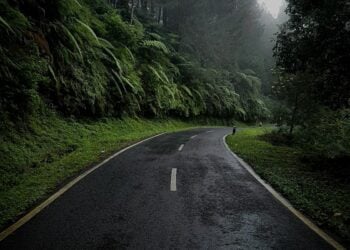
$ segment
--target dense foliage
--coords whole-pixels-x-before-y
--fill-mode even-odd
[[[0,195],[0,207],[10,208],[0,221],[0,226],[12,219],[65,179],[99,158],[100,153],[121,147],[127,141],[136,140],[160,131],[185,127],[189,124],[164,122],[166,117],[186,118],[190,121],[208,119],[220,121],[237,120],[256,122],[272,118],[281,130],[263,136],[275,144],[292,144],[292,148],[276,147],[254,138],[253,142],[238,136],[241,141],[230,146],[243,145],[266,179],[278,184],[285,194],[291,194],[289,187],[294,186],[301,198],[305,186],[311,195],[317,182],[310,181],[315,175],[328,189],[331,177],[342,185],[348,186],[350,174],[348,164],[350,160],[350,56],[350,6],[347,0],[328,1],[288,0],[286,15],[281,15],[277,21],[269,14],[261,10],[256,0],[0,0],[0,177],[0,185],[3,191]],[[348,213],[328,220],[332,213],[339,214],[330,203],[326,221],[335,229],[339,219],[341,227],[349,223]],[[315,204],[306,208],[317,220],[324,215]],[[281,19],[286,22],[280,27],[272,58],[272,38]],[[154,122],[133,120],[129,117],[161,118],[160,127]],[[321,190],[320,199],[328,199],[329,190]],[[350,231],[338,227],[343,237]],[[277,61],[274,77],[270,72]],[[103,117],[92,125],[91,120]],[[277,174],[285,177],[276,179]],[[118,121],[113,118],[125,118]],[[102,148],[107,142],[108,148]],[[309,202],[309,198],[300,203]]]
[[[282,194],[300,211],[304,213],[321,227],[338,235],[342,239],[345,246],[349,246],[350,232],[350,226],[349,222],[350,212],[350,185],[343,182],[340,176],[335,176],[311,167],[309,163],[303,160],[304,153],[304,149],[293,146],[283,145],[276,145],[270,143],[265,140],[266,136],[272,137],[270,133],[266,135],[266,131],[275,131],[270,128],[248,128],[233,136],[228,136],[226,140],[230,148],[252,166],[256,172],[260,176]],[[273,132],[275,136],[280,135]],[[335,144],[331,144],[330,147]]]
[[[285,105],[275,111],[276,121],[281,125],[285,124],[289,125],[289,136],[298,144],[303,147],[307,158],[320,167],[324,165],[333,170],[339,168],[341,174],[349,177],[349,171],[347,166],[350,155],[350,115],[349,110],[350,106],[350,77],[349,73],[350,57],[350,6],[346,0],[332,1],[299,1],[289,0],[287,11],[290,18],[282,27],[279,33],[275,50],[278,67],[276,71],[279,79],[274,87],[274,92]]]
[[[258,22],[259,10],[255,0],[238,1],[232,6],[232,1],[224,0],[217,2],[211,0],[201,1],[150,1],[58,0],[50,1],[40,0],[26,1],[0,0],[0,28],[2,35],[0,39],[0,56],[1,60],[0,73],[1,82],[0,91],[0,114],[3,128],[12,124],[25,124],[29,118],[43,112],[47,107],[67,116],[84,117],[96,117],[134,115],[149,117],[175,116],[180,117],[192,117],[201,116],[252,120],[268,118],[269,113],[260,96],[261,82],[259,73],[264,66],[260,53],[251,49],[254,45],[254,39],[260,37],[262,28]],[[209,12],[207,6],[213,6]]]

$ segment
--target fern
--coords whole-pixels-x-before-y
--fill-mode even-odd
[[[125,77],[123,76],[121,76],[121,78],[125,84],[126,83],[134,93],[137,93],[136,87]]]
[[[98,39],[101,45],[110,49],[115,49],[115,47],[107,40],[103,38],[99,37],[98,38]]]
[[[120,83],[123,81],[120,74],[116,72],[116,71],[112,69],[111,71],[114,77],[117,77],[115,78],[119,81],[117,82]]]
[[[163,83],[170,83],[170,82],[167,76],[163,70],[160,70],[158,71]]]
[[[124,96],[120,88],[119,84],[121,81],[121,79],[118,73],[116,73],[113,69],[112,71],[112,75],[113,73],[112,81],[114,82],[120,97],[123,99],[123,95]],[[113,78],[116,77],[117,80],[115,80],[115,78]]]
[[[123,71],[122,69],[119,61],[115,56],[111,50],[106,47],[103,47],[103,48],[113,60],[118,70],[118,72],[122,73]]]
[[[0,16],[0,24],[1,24],[6,28],[12,33],[15,34],[15,33],[11,26]]]
[[[130,49],[126,46],[122,44],[121,45],[125,50],[127,53],[129,57],[132,61],[134,64],[136,62],[135,58],[133,54]]]
[[[150,32],[150,33],[147,34],[151,37],[151,39],[157,40],[161,40],[162,38],[159,34]]]
[[[62,29],[67,36],[72,42],[75,47],[75,48],[78,52],[81,60],[83,60],[83,56],[82,51],[76,39],[75,38],[66,26],[59,22],[58,23],[58,24]]]
[[[52,65],[48,65],[48,69],[53,78],[56,84],[57,82],[58,84],[58,81],[55,73],[52,67],[50,66]]]
[[[168,93],[171,97],[172,102],[174,103],[175,101],[175,94],[173,90],[168,86],[166,85],[162,85],[162,89],[163,87]]]
[[[159,73],[153,66],[149,65],[147,65],[147,67],[153,74],[157,79],[157,80],[161,81],[163,80]]]
[[[91,27],[85,23],[80,20],[76,18],[75,20],[80,24],[87,30],[88,30],[90,34],[94,37],[98,45],[100,45],[100,41],[99,39]]]
[[[79,2],[78,0],[74,0],[74,1],[81,9],[82,6]]]
[[[159,41],[155,40],[147,40],[142,43],[142,46],[148,48],[152,48],[160,50],[164,53],[167,54],[169,54],[169,51],[165,44]]]

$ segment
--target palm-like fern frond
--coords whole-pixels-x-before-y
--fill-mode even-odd
[[[67,36],[74,46],[76,50],[77,50],[81,59],[82,60],[83,60],[83,56],[82,51],[76,39],[66,26],[60,22],[58,22],[58,26],[61,27],[62,30]]]
[[[8,23],[9,22],[6,22],[0,15],[0,22],[1,26],[3,26],[12,33],[15,34],[14,30],[12,28]]]
[[[169,54],[169,50],[166,45],[162,42],[155,40],[145,40],[142,44],[143,47],[150,48],[158,49],[159,50],[166,54]]]
[[[108,55],[112,58],[114,63],[115,63],[115,65],[117,68],[118,72],[122,73],[123,71],[119,61],[111,50],[106,47],[103,47],[103,50],[107,52]]]
[[[100,41],[99,39],[91,27],[85,23],[80,20],[76,18],[75,20],[87,30],[95,39],[98,45],[99,43],[100,45]]]

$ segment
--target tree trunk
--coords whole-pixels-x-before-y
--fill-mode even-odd
[[[164,26],[167,26],[168,22],[168,11],[167,7],[164,7],[163,10],[163,17],[162,18],[163,22],[162,22]]]
[[[155,16],[155,9],[154,0],[150,0],[150,12],[153,18],[155,18],[156,14]]]
[[[148,1],[146,0],[141,0],[141,2],[142,10],[146,12],[148,11]]]
[[[134,17],[134,13],[135,5],[134,7],[135,3],[134,4],[135,0],[132,0],[131,5],[131,12],[130,19],[130,23],[133,24]]]
[[[122,9],[124,9],[128,11],[129,9],[129,0],[118,0],[117,4],[115,5],[118,7]]]
[[[159,6],[158,11],[158,19],[157,17],[158,21],[158,24],[161,24],[162,22],[162,17],[163,7]]]
[[[292,135],[294,131],[296,119],[296,117],[298,110],[298,106],[299,96],[300,95],[296,94],[295,99],[294,108],[292,113],[291,122],[290,126],[289,135]]]
[[[138,0],[138,9],[142,9],[141,8],[142,5],[141,0]]]

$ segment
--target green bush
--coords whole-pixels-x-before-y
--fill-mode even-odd
[[[350,169],[347,167],[350,160],[350,111],[348,110],[334,111],[326,109],[321,109],[309,117],[302,125],[298,125],[293,135],[289,133],[289,128],[281,125],[278,130],[275,130],[263,136],[264,139],[275,145],[292,145],[298,147],[302,150],[301,159],[316,170],[328,171],[343,179],[348,180],[350,176]]]
[[[298,130],[295,135],[295,140],[299,147],[303,148],[303,159],[311,164],[317,169],[323,169],[334,173],[338,176],[348,180],[350,176],[350,170],[348,166],[350,159],[350,115],[349,110],[345,110],[336,112],[329,110],[323,110],[311,117],[305,127]]]

